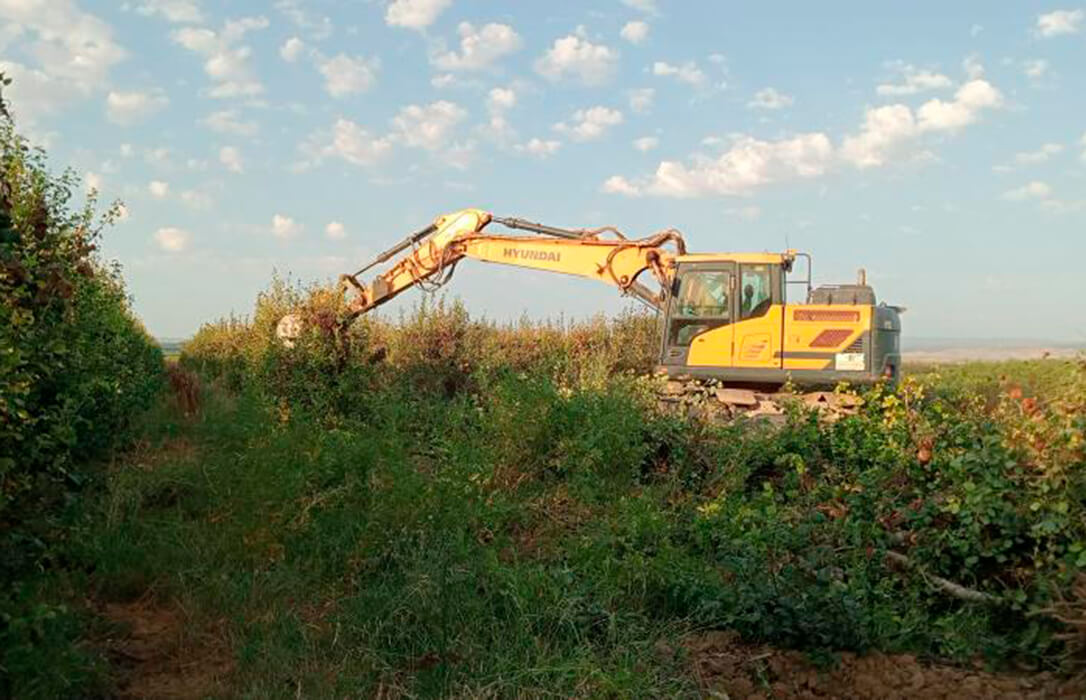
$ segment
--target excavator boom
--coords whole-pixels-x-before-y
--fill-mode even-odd
[[[437,218],[433,224],[409,236],[355,273],[341,276],[341,281],[355,292],[348,305],[350,320],[390,300],[403,291],[414,286],[430,288],[447,283],[456,264],[464,258],[592,278],[611,284],[626,294],[632,294],[657,308],[662,304],[675,256],[685,254],[685,244],[678,231],[668,230],[643,239],[629,240],[612,227],[588,230],[572,230],[539,224],[516,218],[496,217],[482,210],[467,209]],[[360,274],[408,249],[412,249],[367,285],[357,278]],[[538,236],[514,236],[485,233],[485,229],[492,223],[534,232]],[[639,275],[648,269],[662,289],[656,293],[638,280]]]

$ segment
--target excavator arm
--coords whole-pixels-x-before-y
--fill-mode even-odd
[[[412,287],[434,288],[448,282],[457,263],[464,258],[574,275],[599,280],[617,287],[623,294],[632,294],[657,307],[662,303],[672,275],[674,256],[685,254],[685,242],[676,230],[667,230],[643,239],[629,240],[615,229],[571,230],[542,225],[514,218],[496,217],[482,210],[466,209],[439,217],[429,226],[409,236],[355,273],[342,275],[341,282],[355,293],[348,303],[347,323]],[[409,249],[389,270],[377,275],[370,284],[360,282],[359,275]],[[497,223],[513,229],[532,231],[536,236],[512,236],[483,232],[489,225]],[[637,279],[647,269],[661,288],[656,293]]]

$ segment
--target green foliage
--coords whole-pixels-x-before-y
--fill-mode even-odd
[[[88,478],[87,464],[130,435],[131,418],[151,405],[161,387],[163,367],[160,351],[131,313],[118,268],[105,266],[94,254],[99,233],[119,214],[118,204],[96,220],[94,195],[81,207],[72,207],[72,194],[80,185],[72,171],[55,177],[48,171],[44,153],[29,148],[6,116],[0,120],[0,552],[0,581],[0,668],[9,679],[36,673],[41,666],[55,665],[62,674],[76,655],[64,651],[75,628],[67,610],[27,594],[36,572],[56,566],[63,558],[83,486]],[[9,688],[0,680],[0,695]],[[50,649],[58,652],[57,658],[48,658]]]
[[[368,500],[354,512],[364,524],[356,546],[358,604],[341,608],[335,622],[376,643],[360,651],[374,670],[336,689],[376,688],[394,676],[411,692],[489,687],[524,690],[538,678],[506,687],[508,668],[545,666],[556,654],[572,667],[590,658],[591,676],[618,683],[614,656],[619,644],[646,649],[666,630],[730,627],[750,639],[804,649],[822,657],[842,650],[904,652],[966,661],[980,654],[993,663],[1023,662],[1055,668],[1070,662],[1061,624],[1045,612],[1086,568],[1085,373],[1077,362],[987,367],[924,373],[892,390],[872,389],[860,413],[831,423],[796,408],[782,427],[748,422],[717,426],[655,412],[650,383],[626,372],[649,368],[654,339],[650,322],[498,326],[471,321],[458,305],[423,307],[396,326],[371,319],[360,329],[351,364],[387,348],[353,405],[339,407],[338,436],[370,446],[356,486],[328,486],[346,503],[355,489]],[[642,655],[636,687],[662,692],[663,666]],[[949,595],[932,581],[949,580],[995,601],[978,604]],[[272,392],[257,373],[249,385],[292,406],[302,406],[281,383]],[[436,677],[404,660],[438,658]],[[306,413],[279,410],[281,422],[306,424]],[[246,679],[270,671],[255,655]],[[547,681],[568,688],[568,676],[547,676]],[[344,532],[321,535],[341,543]],[[885,553],[907,557],[906,567]]]
[[[448,397],[482,391],[496,378],[510,372],[546,376],[567,390],[577,387],[603,388],[612,376],[629,372],[651,372],[656,352],[655,317],[629,311],[611,320],[598,317],[581,323],[522,321],[505,325],[470,319],[461,303],[427,299],[395,322],[372,315],[358,320],[348,331],[341,331],[336,322],[344,310],[342,297],[319,285],[305,288],[277,278],[258,298],[251,320],[232,318],[205,324],[183,348],[181,363],[217,379],[236,390],[244,383],[288,401],[299,391],[308,392],[307,404],[318,403],[327,392],[340,396],[364,388],[357,382],[380,381],[385,388],[395,383],[414,391]],[[290,313],[302,319],[303,334],[293,348],[285,348],[274,334],[279,320]],[[353,374],[345,389],[344,374]]]
[[[784,426],[701,424],[652,411],[644,383],[619,373],[600,388],[563,386],[546,371],[476,369],[472,379],[481,391],[418,391],[409,373],[367,384],[332,428],[304,394],[285,399],[249,388],[227,403],[215,403],[185,439],[204,446],[201,453],[142,470],[121,470],[110,483],[108,527],[96,530],[85,555],[97,565],[98,596],[123,599],[151,587],[162,601],[179,600],[201,620],[229,617],[239,666],[233,690],[262,696],[300,687],[303,695],[369,695],[390,687],[407,694],[529,694],[537,691],[654,696],[695,692],[689,672],[653,651],[659,641],[704,628],[731,628],[754,640],[807,650],[823,659],[841,650],[910,652],[932,657],[1057,667],[1066,661],[1060,625],[1040,612],[1079,570],[1083,520],[1081,441],[1059,457],[1066,468],[1045,476],[1015,436],[1026,426],[1043,434],[1079,408],[1056,395],[1032,410],[1025,397],[1006,396],[996,411],[971,409],[973,398],[930,397],[912,380],[893,393],[872,391],[861,414],[829,424],[798,410]],[[963,602],[930,584],[934,575],[998,597],[995,604]],[[916,568],[904,570],[885,558],[886,550],[905,554]],[[1076,400],[1082,376],[1067,374],[1065,397]]]

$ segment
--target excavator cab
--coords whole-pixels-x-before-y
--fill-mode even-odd
[[[900,311],[897,307],[876,304],[874,292],[863,279],[859,284],[810,288],[810,257],[790,250],[784,253],[679,255],[674,260],[673,276],[663,308],[663,326],[660,365],[669,375],[714,378],[734,384],[782,384],[788,379],[805,384],[830,384],[842,381],[864,385],[884,379],[896,381],[900,370]],[[804,303],[790,303],[786,291],[791,283],[807,285],[807,297]],[[806,259],[806,279],[788,279],[798,256]]]

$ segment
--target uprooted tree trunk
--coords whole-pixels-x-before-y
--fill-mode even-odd
[[[966,587],[959,584],[926,571],[923,567],[905,555],[892,551],[886,551],[886,557],[917,572],[927,581],[937,589],[956,598],[970,602],[974,602],[990,604],[997,604],[1004,601],[1001,597]]]

